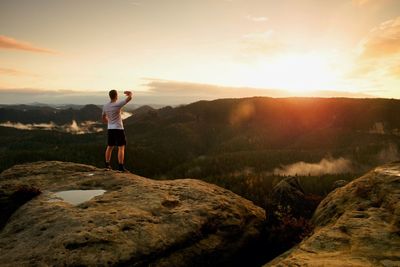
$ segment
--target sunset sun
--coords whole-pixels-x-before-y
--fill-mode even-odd
[[[337,71],[330,66],[331,62],[327,60],[327,56],[315,54],[302,54],[288,53],[276,58],[274,61],[262,64],[261,67],[262,72],[271,74],[260,80],[260,87],[265,86],[272,86],[276,88],[281,88],[291,93],[308,95],[317,90],[335,88],[337,81]]]

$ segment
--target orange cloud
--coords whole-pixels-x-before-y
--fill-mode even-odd
[[[376,66],[372,64],[365,63],[360,61],[356,62],[358,63],[352,70],[345,75],[346,78],[349,79],[357,79],[365,77],[365,75],[367,75],[375,70]]]
[[[38,47],[33,45],[28,42],[16,40],[16,39],[2,35],[0,35],[0,49],[10,49],[28,51],[33,52],[44,53],[55,54],[58,52],[49,49]]]
[[[32,74],[27,72],[16,69],[10,68],[4,68],[0,67],[0,74],[2,74],[12,76],[26,76],[24,75],[32,76],[36,76]]]
[[[166,97],[171,96],[175,97],[184,96],[192,96],[191,102],[202,99],[206,99],[229,98],[237,98],[257,96],[282,97],[288,97],[295,96],[295,94],[288,92],[284,90],[264,88],[239,87],[221,86],[209,84],[166,80],[149,78],[144,78],[145,83],[143,84],[148,90],[148,94],[153,96]],[[322,90],[313,92],[314,97],[371,97],[370,95],[358,93],[335,91],[324,91]]]
[[[356,64],[346,77],[350,79],[364,79],[367,77],[382,77],[382,75],[388,75],[396,77],[400,77],[400,71],[398,67],[398,63],[400,59],[400,16],[394,19],[386,21],[373,28],[363,40],[359,44],[359,53],[354,62]]]
[[[382,58],[380,57],[392,56],[396,54],[400,54],[400,17],[381,23],[378,27],[375,27],[370,33],[368,37],[363,40],[362,45],[362,49],[361,58],[367,59]]]
[[[152,94],[173,95],[179,95],[200,96],[209,98],[224,97],[234,97],[232,96],[240,97],[256,95],[278,95],[283,93],[277,90],[265,90],[250,88],[238,87],[220,86],[216,85],[199,83],[189,82],[175,81],[159,79],[149,78],[144,78],[145,83],[143,85],[149,89]]]

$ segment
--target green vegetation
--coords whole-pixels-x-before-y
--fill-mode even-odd
[[[300,182],[308,193],[324,195],[330,191],[334,180],[350,180],[375,166],[397,158],[397,148],[400,144],[399,137],[400,121],[395,118],[400,111],[400,101],[380,99],[325,99],[303,98],[276,99],[255,97],[243,99],[226,99],[211,101],[201,101],[188,105],[174,108],[168,107],[157,110],[151,109],[143,110],[125,121],[128,143],[126,157],[126,166],[136,174],[156,179],[197,178],[225,187],[247,198],[264,207],[268,194],[274,185],[283,178],[272,173],[275,168],[301,161],[315,163],[328,156],[334,158],[344,157],[352,161],[353,173],[343,174],[300,177]],[[0,127],[0,171],[8,168],[15,164],[43,160],[57,160],[77,162],[103,167],[106,133],[74,135],[52,131],[29,131]]]

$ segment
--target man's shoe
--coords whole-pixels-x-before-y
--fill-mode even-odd
[[[109,162],[105,162],[105,168],[109,170],[112,170],[112,168]]]
[[[125,172],[129,172],[127,169],[126,170],[123,164],[119,164],[118,169],[118,171]]]

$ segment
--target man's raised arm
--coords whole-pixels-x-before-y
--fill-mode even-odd
[[[131,101],[132,97],[132,95],[133,95],[131,91],[124,91],[124,93],[127,97],[125,100],[127,104],[129,101]]]

